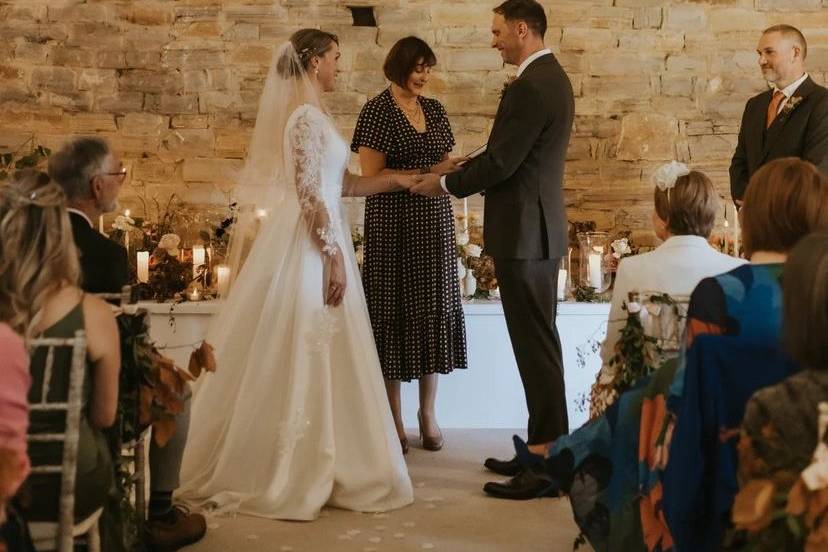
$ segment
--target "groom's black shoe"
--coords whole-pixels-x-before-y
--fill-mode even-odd
[[[511,477],[518,475],[522,470],[521,466],[518,460],[517,456],[516,456],[509,460],[501,460],[493,458],[487,458],[484,463],[484,466],[491,471],[500,475]]]
[[[516,500],[526,500],[543,497],[558,497],[560,494],[559,484],[555,481],[543,477],[531,470],[526,470],[503,483],[489,482],[484,485],[483,490],[492,497]]]

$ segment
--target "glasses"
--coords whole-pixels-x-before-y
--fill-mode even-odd
[[[106,172],[97,174],[96,176],[115,176],[119,178],[119,180],[123,181],[127,174],[127,169],[124,167],[118,171],[114,172]]]

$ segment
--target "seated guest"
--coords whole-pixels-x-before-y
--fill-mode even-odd
[[[676,400],[680,400],[684,360],[680,357],[666,360],[651,376],[640,379],[600,416],[571,435],[560,438],[551,448],[549,457],[543,463],[519,448],[524,463],[535,465],[536,473],[569,493],[576,521],[584,534],[596,550],[623,550],[637,548],[669,550],[673,547],[673,538],[664,517],[662,469],[673,469],[678,481],[693,469],[675,470],[689,454],[667,453],[672,427],[668,425],[668,407],[676,408]],[[745,274],[759,274],[782,266],[765,264],[770,260],[784,260],[784,253],[800,238],[812,230],[828,225],[828,184],[812,165],[798,160],[782,160],[771,163],[756,174],[761,184],[749,188],[743,213],[745,246],[754,264],[740,266],[721,276],[703,279],[691,296],[687,332],[689,336],[698,336],[706,330],[715,333],[755,333],[777,349],[781,300],[777,280],[752,278]],[[725,301],[725,293],[735,293],[744,288],[739,275],[748,283],[764,283],[757,290],[726,300],[726,309],[708,309],[713,302],[701,293],[715,282],[721,287],[714,300]],[[715,319],[728,329],[716,331],[717,325],[705,326],[702,321],[713,321],[707,312],[722,312],[726,313]],[[677,550],[704,550],[691,545]],[[769,226],[767,233],[761,231],[763,222]],[[694,479],[688,488],[702,484]]]
[[[602,367],[597,379],[596,387],[603,387],[616,376],[617,367],[610,362],[616,352],[616,346],[627,318],[624,308],[630,292],[667,294],[675,299],[688,297],[702,278],[723,272],[744,264],[744,260],[719,253],[709,245],[708,240],[714,225],[719,205],[718,197],[714,185],[707,176],[700,172],[691,170],[682,163],[673,162],[660,167],[655,174],[654,207],[652,218],[654,232],[663,243],[653,251],[625,258],[620,261],[613,290],[606,337],[601,348]],[[601,414],[607,405],[604,400],[592,401],[590,415],[591,420]],[[606,396],[610,401],[614,398],[611,390],[593,396],[597,399]]]
[[[27,396],[30,384],[29,365],[28,355],[22,338],[5,322],[0,322],[0,550],[4,543],[9,550],[31,550],[26,541],[25,526],[16,514],[16,507],[11,502],[21,484],[29,473],[30,466],[26,448],[26,438],[28,426],[28,411]],[[0,249],[0,274],[5,274],[4,260],[7,258]],[[5,311],[0,306],[0,316],[5,315]],[[4,289],[0,295],[7,294]],[[0,290],[4,286],[0,282]]]
[[[822,231],[803,238],[792,251],[783,269],[783,346],[803,370],[774,386],[757,391],[746,405],[739,448],[739,479],[742,486],[751,481],[765,480],[774,484],[773,494],[777,497],[768,505],[775,510],[785,510],[788,494],[803,470],[810,465],[817,445],[818,404],[828,401],[828,286],[828,232]],[[786,518],[772,519],[768,515],[767,520],[751,539],[760,550],[782,549],[787,550],[802,549],[805,539],[790,532]],[[739,522],[734,508],[734,522]]]
[[[783,298],[780,282],[788,253],[798,241],[811,232],[828,228],[828,179],[814,165],[796,158],[785,158],[772,161],[758,170],[750,180],[741,212],[744,246],[751,263],[715,277],[703,280],[693,293],[688,312],[686,342],[688,347],[684,369],[678,372],[667,408],[675,420],[663,449],[669,451],[663,476],[663,507],[670,533],[678,550],[707,550],[719,547],[728,524],[729,512],[737,488],[735,443],[747,400],[757,389],[778,383],[797,369],[781,347]],[[726,335],[727,339],[709,337]]]
[[[49,174],[60,184],[67,196],[75,242],[79,251],[82,274],[82,286],[85,291],[118,293],[128,283],[129,273],[126,249],[95,230],[93,223],[98,217],[117,208],[117,197],[126,172],[120,159],[104,140],[96,138],[78,138],[66,144],[49,159]],[[206,531],[206,520],[201,514],[191,513],[180,507],[173,507],[172,495],[179,485],[179,475],[190,419],[190,391],[188,386],[183,410],[176,417],[176,431],[163,448],[151,439],[149,458],[150,488],[149,520],[146,526],[148,544],[152,550],[176,550],[201,539]]]
[[[21,335],[61,338],[72,338],[77,330],[85,330],[87,342],[87,364],[79,436],[75,490],[75,519],[80,522],[101,507],[114,480],[113,464],[101,428],[110,426],[115,421],[120,363],[119,342],[115,320],[110,308],[105,302],[86,294],[78,287],[79,269],[63,192],[46,174],[31,170],[19,172],[10,184],[0,187],[0,256],[3,268],[0,276],[3,292],[0,296],[0,318]],[[72,352],[69,348],[56,348],[50,376],[46,371],[46,351],[38,348],[31,359],[30,372],[32,384],[28,392],[29,402],[39,401],[45,388],[53,401],[67,396]],[[53,521],[57,519],[60,490],[58,479],[51,474],[39,474],[29,478],[25,486],[33,502],[23,512],[28,521]],[[64,420],[50,412],[38,412],[31,415],[30,427],[38,432],[57,433],[64,431]],[[62,453],[44,443],[34,443],[29,452],[33,463],[61,464]]]

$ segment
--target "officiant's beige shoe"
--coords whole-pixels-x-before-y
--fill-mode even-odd
[[[430,451],[437,451],[441,450],[444,444],[444,440],[441,432],[437,437],[424,435],[422,417],[419,411],[417,415],[419,427],[419,434],[423,449]]]

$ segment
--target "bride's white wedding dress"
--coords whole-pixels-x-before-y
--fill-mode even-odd
[[[218,371],[203,380],[194,394],[189,435],[182,468],[182,485],[177,495],[187,502],[269,518],[296,520],[314,520],[325,505],[360,511],[383,511],[401,507],[413,502],[413,492],[390,412],[347,222],[342,215],[342,181],[349,154],[348,147],[327,115],[312,105],[302,105],[291,114],[284,130],[285,167],[289,167],[295,186],[288,186],[278,211],[265,218],[229,297],[208,332],[207,340],[216,348]],[[348,285],[341,306],[324,306],[327,257],[334,242],[340,245],[336,254],[344,254]],[[319,216],[318,210],[326,211],[330,225],[312,229],[326,245],[322,248],[312,239],[308,221]]]

